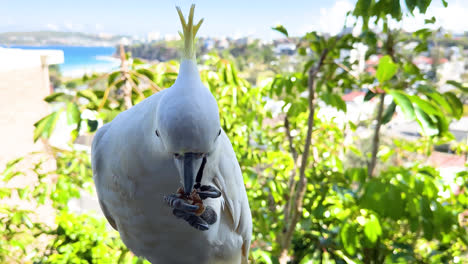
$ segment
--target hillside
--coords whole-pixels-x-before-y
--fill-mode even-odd
[[[45,31],[39,31],[35,32],[12,32],[0,33],[0,45],[30,45],[34,46],[47,45],[56,45],[79,46],[114,46],[119,43],[120,39],[124,36],[112,35],[98,35],[76,32],[67,32]]]

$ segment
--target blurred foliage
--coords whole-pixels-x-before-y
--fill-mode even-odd
[[[441,92],[428,76],[415,66],[410,58],[396,47],[405,37],[396,30],[390,30],[387,25],[390,18],[400,20],[404,9],[411,13],[416,9],[424,13],[431,1],[416,1],[358,0],[353,15],[364,21],[362,35],[341,34],[330,37],[311,31],[299,39],[289,39],[296,43],[301,69],[292,72],[273,69],[272,78],[253,81],[235,66],[259,61],[257,49],[247,57],[249,63],[230,60],[225,54],[208,53],[200,61],[201,79],[217,99],[223,130],[228,134],[241,166],[254,221],[251,257],[253,263],[468,263],[466,214],[468,206],[468,173],[460,172],[451,179],[443,179],[436,169],[427,165],[426,161],[434,146],[453,141],[454,137],[448,130],[449,123],[463,116],[462,96],[466,88],[461,82],[449,81],[458,91]],[[53,149],[55,170],[44,172],[40,161],[31,169],[38,181],[36,185],[23,188],[0,188],[0,198],[14,197],[52,206],[56,214],[55,225],[48,226],[35,219],[35,212],[4,204],[0,208],[0,262],[27,263],[144,263],[127,250],[113,230],[101,219],[92,214],[76,214],[69,209],[69,201],[85,191],[93,193],[89,154],[85,151]],[[44,99],[55,106],[53,112],[36,123],[35,140],[50,138],[60,117],[65,117],[71,130],[70,144],[79,136],[91,135],[104,123],[109,122],[119,113],[139,102],[163,87],[171,87],[177,75],[178,63],[171,61],[154,65],[126,55],[127,68],[105,75],[85,77],[74,85],[67,85],[69,92],[57,92]],[[375,100],[377,113],[370,120],[358,124],[337,122],[332,118],[319,118],[316,113],[323,107],[332,107],[345,113],[349,110],[341,95],[353,90],[366,90],[365,101]],[[423,132],[421,140],[408,141],[392,137],[378,130],[392,121],[398,110],[408,119],[417,121]],[[377,54],[380,58],[375,71],[355,71],[356,62],[347,55],[358,43],[369,46],[366,57]],[[425,51],[432,32],[427,28],[413,33],[420,41],[412,55]],[[1,177],[6,183],[26,172],[16,170],[19,159],[8,164]],[[358,129],[374,132],[373,138],[363,138]],[[459,153],[467,153],[466,144],[457,144],[455,148]],[[276,26],[276,30],[288,37],[285,26]],[[130,82],[127,98],[120,89]],[[44,245],[33,242],[47,235]],[[266,61],[271,59],[268,51],[263,55]],[[392,97],[389,104],[384,103],[385,96]],[[371,30],[369,24],[374,23],[379,29]],[[310,151],[304,151],[310,138]],[[302,168],[305,184],[301,185]]]
[[[50,65],[49,68],[49,77],[51,86],[54,88],[60,87],[62,84],[62,79],[61,81],[62,76],[59,65]]]

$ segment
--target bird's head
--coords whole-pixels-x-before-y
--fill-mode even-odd
[[[222,131],[220,125],[218,107],[215,99],[207,87],[205,87],[201,81],[195,60],[194,37],[202,21],[194,26],[193,21],[194,6],[192,5],[187,24],[179,8],[177,8],[183,27],[183,32],[181,36],[185,43],[185,47],[184,54],[177,79],[173,86],[168,89],[162,97],[158,106],[155,123],[155,135],[162,144],[166,152],[173,157],[175,163],[184,186],[184,190],[187,194],[191,192],[193,187],[198,170],[200,168],[203,158],[210,154],[215,148]]]

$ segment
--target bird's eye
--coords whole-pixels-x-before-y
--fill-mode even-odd
[[[178,153],[174,153],[174,158],[179,159],[183,156],[182,155]]]
[[[159,131],[157,130],[155,130],[155,133],[157,137],[160,137]]]
[[[218,136],[220,136],[222,131],[220,130],[222,129],[219,129],[218,134]]]

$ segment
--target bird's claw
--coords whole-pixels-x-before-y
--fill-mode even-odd
[[[179,188],[176,194],[164,196],[165,201],[172,209],[175,217],[183,219],[193,227],[201,231],[205,231],[209,229],[209,225],[214,224],[217,220],[217,215],[213,208],[209,206],[203,206],[202,200],[209,198],[217,198],[221,196],[221,192],[214,187],[207,185],[200,186],[196,186],[190,195],[184,194],[183,189]],[[199,205],[194,205],[187,202],[187,199],[191,199],[192,203],[196,203]]]
[[[183,212],[188,214],[195,215],[195,211],[199,210],[199,205],[192,205],[188,203],[181,197],[180,198],[178,194],[173,194],[165,196],[164,195],[164,199],[168,205],[176,210]]]
[[[176,217],[184,219],[187,222],[193,227],[201,231],[205,231],[209,229],[209,225],[208,224],[205,220],[200,217],[193,214],[188,213],[184,211],[178,209],[174,209],[173,212],[173,213]]]
[[[206,185],[202,185],[197,191],[197,193],[203,201],[204,200],[208,198],[217,198],[221,196],[221,192],[214,187],[212,186]]]

